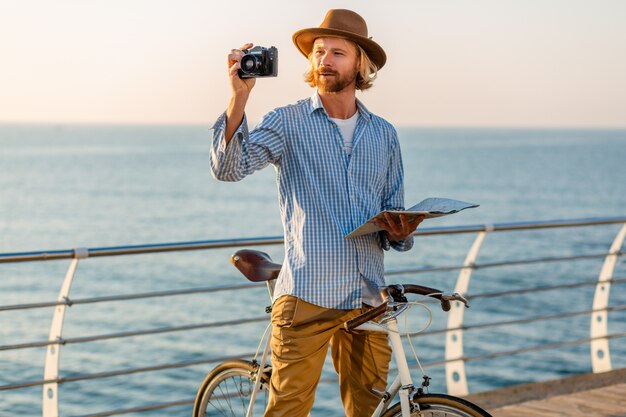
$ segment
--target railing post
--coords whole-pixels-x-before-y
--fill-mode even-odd
[[[448,315],[448,320],[445,346],[446,374],[447,389],[449,394],[454,395],[466,395],[469,393],[465,368],[465,363],[463,359],[463,333],[461,328],[463,324],[465,306],[459,302],[453,302]],[[470,249],[467,255],[457,280],[454,291],[462,295],[467,294],[472,273],[477,256],[487,232],[491,230],[488,226],[485,231],[479,232]]]
[[[44,380],[48,382],[43,385],[42,413],[43,417],[59,417],[58,396],[58,383],[56,382],[59,377],[60,354],[62,343],[62,333],[66,307],[66,304],[60,304],[55,307],[48,340],[55,343],[49,344],[46,354],[44,372]],[[88,257],[89,253],[88,249],[80,248],[74,249],[74,256],[67,271],[57,299],[58,303],[68,303],[71,287],[79,259],[83,259]]]
[[[612,370],[612,366],[607,336],[608,328],[608,314],[607,309],[609,301],[609,297],[612,277],[618,258],[618,253],[626,237],[626,222],[615,238],[611,246],[601,269],[595,291],[592,310],[590,330],[590,336],[591,340],[590,349],[592,368],[594,373],[606,372]]]

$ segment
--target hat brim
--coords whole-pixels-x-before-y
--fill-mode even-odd
[[[294,33],[292,40],[299,51],[307,58],[312,51],[315,39],[322,37],[338,37],[350,40],[361,46],[378,69],[382,68],[386,62],[386,55],[382,47],[372,40],[368,38],[356,35],[354,33],[336,29],[324,28],[311,28],[300,30]]]

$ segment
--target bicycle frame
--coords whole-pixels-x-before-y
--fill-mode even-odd
[[[415,390],[409,368],[398,327],[396,318],[393,318],[383,324],[368,322],[361,325],[355,329],[361,330],[381,332],[387,333],[389,341],[391,345],[394,359],[398,369],[398,373],[383,395],[383,397],[371,417],[380,417],[386,410],[391,400],[398,394],[400,399],[403,417],[410,417],[412,407],[418,406],[411,401],[412,395]],[[246,417],[252,417],[255,400],[260,387],[264,369],[267,363],[267,358],[269,354],[271,338],[271,331],[265,343],[262,357],[255,380],[255,383],[248,407]]]
[[[267,362],[267,358],[269,354],[270,349],[271,335],[271,323],[269,326],[269,333],[264,348],[261,361],[258,369],[253,390],[251,394],[250,402],[246,413],[246,417],[252,417],[252,414],[257,394],[259,391],[264,370]],[[269,294],[270,300],[274,299],[273,298],[273,294],[275,285],[274,279],[266,282],[267,287]]]
[[[407,361],[400,334],[398,330],[397,321],[395,317],[383,324],[368,322],[357,327],[356,329],[371,331],[386,332],[391,345],[394,359],[398,370],[398,374],[385,392],[381,401],[371,417],[379,417],[385,412],[390,401],[398,394],[399,395],[403,417],[410,417],[412,407],[417,405],[412,403],[411,396],[415,390]]]
[[[270,330],[270,335],[268,335],[267,339],[262,356],[261,362],[259,363],[259,367],[257,373],[253,390],[251,394],[250,402],[246,413],[246,417],[252,417],[252,414],[257,393],[259,392],[262,378],[270,348],[271,334]],[[269,328],[271,329],[271,324]]]

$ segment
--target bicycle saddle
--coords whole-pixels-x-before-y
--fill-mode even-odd
[[[271,257],[266,253],[257,250],[243,249],[235,252],[231,257],[231,261],[240,272],[249,280],[253,282],[261,282],[271,280],[277,278],[281,268],[280,264],[273,263]]]

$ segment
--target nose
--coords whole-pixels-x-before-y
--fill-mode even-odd
[[[319,64],[321,66],[327,67],[331,67],[332,65],[332,55],[327,52],[320,57]]]

